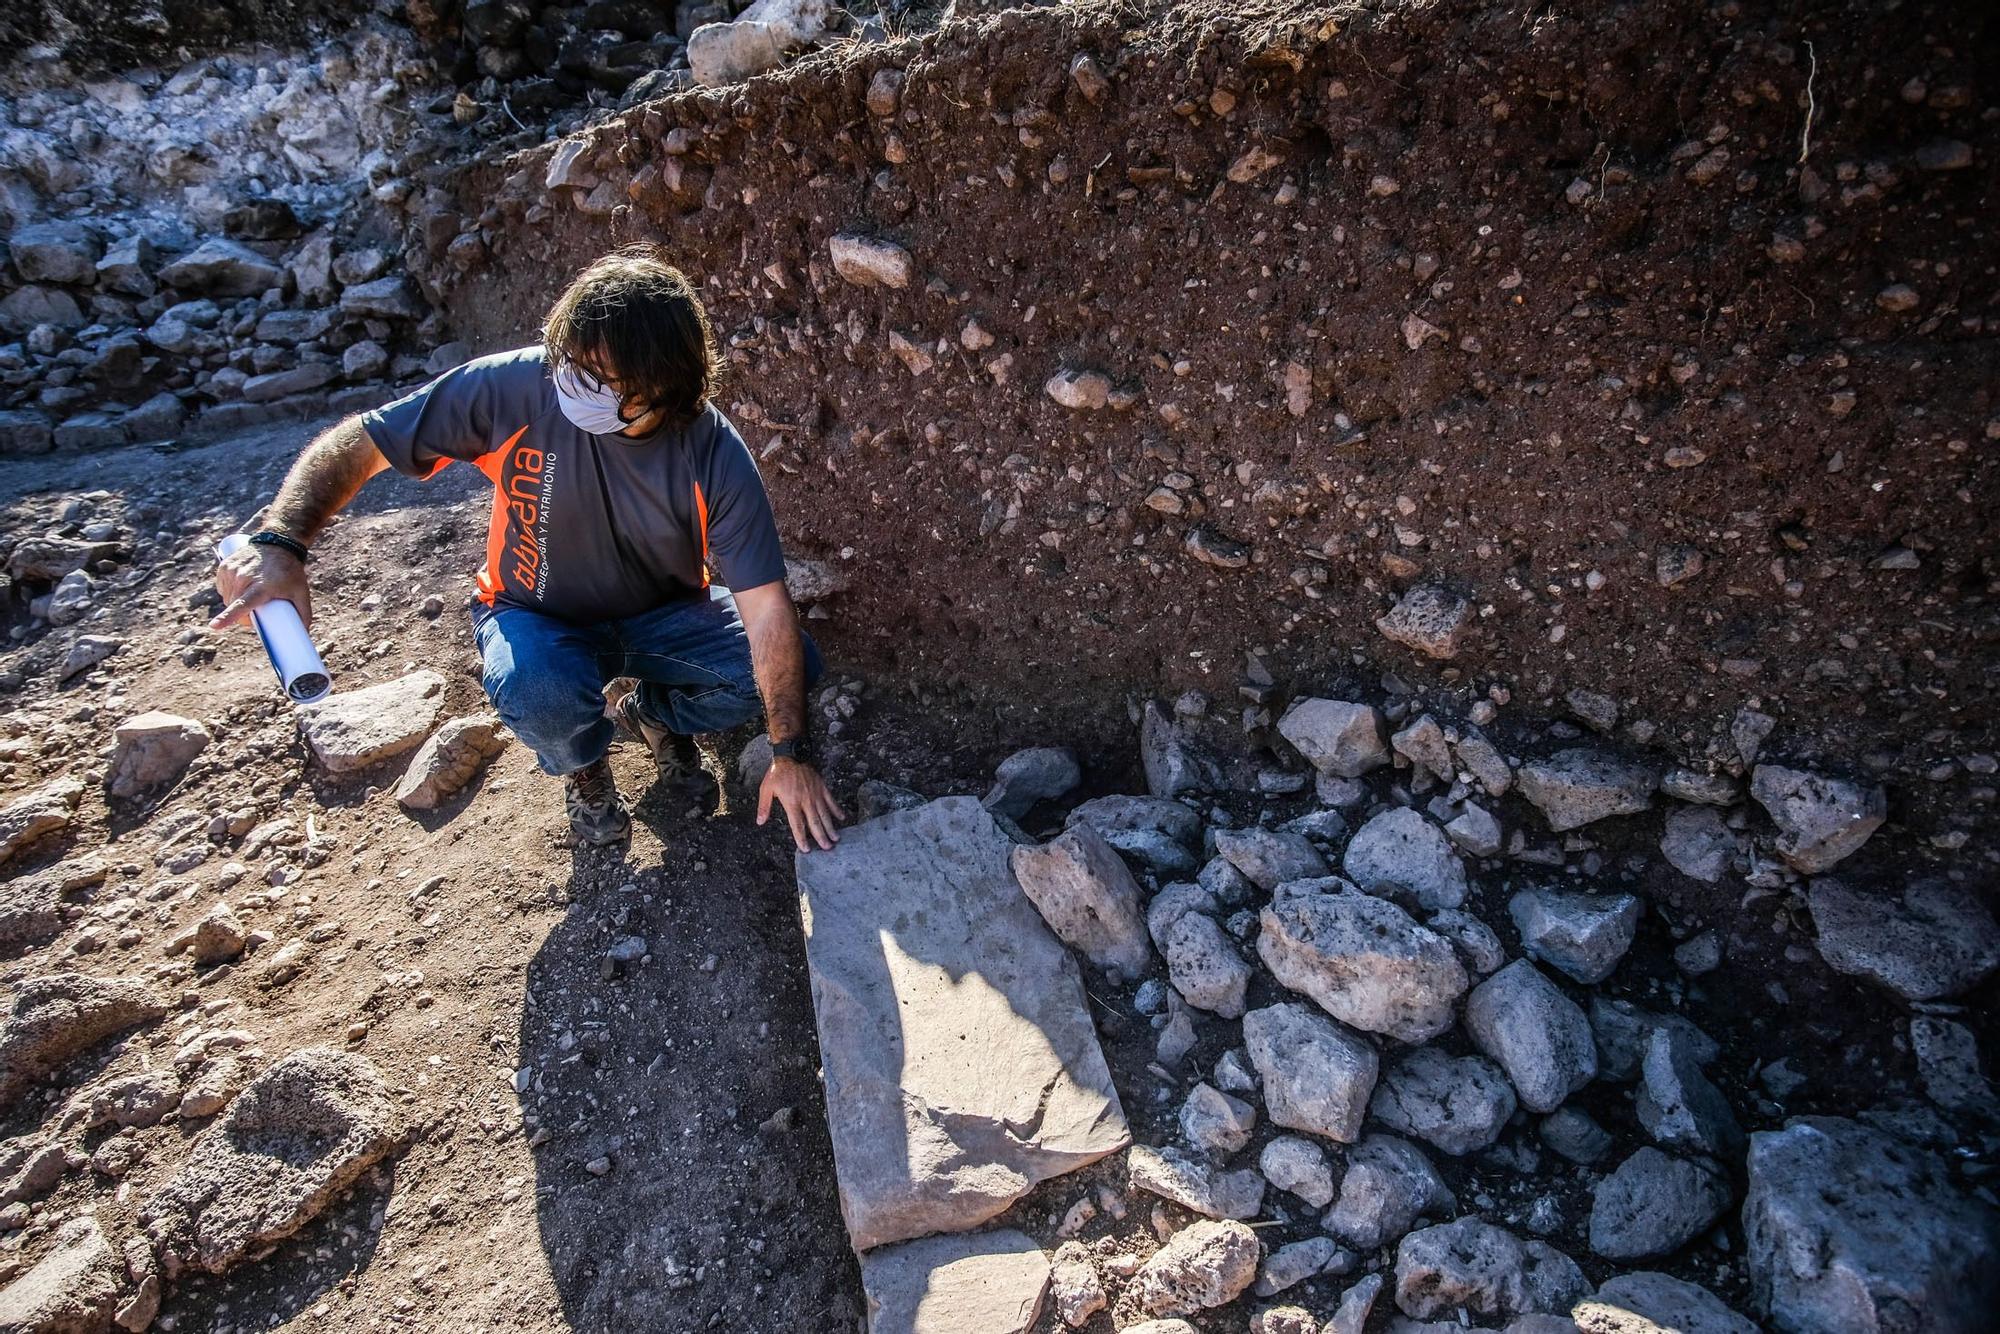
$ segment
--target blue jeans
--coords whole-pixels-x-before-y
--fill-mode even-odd
[[[483,662],[482,685],[502,720],[536,755],[543,771],[561,776],[591,765],[606,755],[617,727],[604,713],[603,685],[618,675],[638,678],[638,706],[647,723],[681,734],[727,730],[757,717],[764,710],[753,673],[748,636],[729,590],[713,585],[708,596],[676,601],[632,617],[595,623],[574,623],[523,608],[473,606],[475,637]],[[824,673],[818,648],[801,627],[808,688]]]

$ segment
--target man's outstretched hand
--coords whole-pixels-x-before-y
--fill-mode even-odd
[[[307,629],[311,624],[310,592],[304,564],[283,548],[262,544],[248,544],[218,563],[215,582],[225,606],[209,623],[210,630],[248,623],[251,611],[273,600],[292,601]]]
[[[811,852],[815,842],[820,849],[830,849],[840,840],[835,820],[846,819],[846,814],[833,798],[824,781],[812,766],[794,760],[779,758],[773,760],[760,786],[757,819],[760,826],[766,823],[774,800],[781,803],[799,852]]]

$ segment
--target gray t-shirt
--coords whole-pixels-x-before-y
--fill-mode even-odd
[[[783,579],[783,559],[772,510],[754,460],[737,430],[711,403],[695,421],[641,438],[580,432],[560,411],[541,346],[481,357],[362,417],[365,429],[393,468],[426,479],[452,459],[471,463],[493,480],[495,492],[484,566],[477,579],[480,600],[489,606],[519,606],[580,623],[627,617],[697,595],[713,580],[737,591]]]

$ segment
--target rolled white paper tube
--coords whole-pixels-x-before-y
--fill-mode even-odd
[[[296,703],[312,703],[327,695],[331,688],[330,677],[296,607],[288,600],[276,599],[251,611],[252,620],[285,693]],[[223,539],[217,546],[217,558],[227,558],[248,543],[248,534],[233,533]]]

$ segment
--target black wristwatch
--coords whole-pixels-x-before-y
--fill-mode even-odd
[[[273,546],[286,550],[303,563],[309,560],[311,556],[309,548],[303,543],[288,535],[271,530],[265,529],[252,534],[247,540],[251,544]]]
[[[804,734],[782,741],[772,740],[771,749],[773,758],[783,758],[806,764],[811,764],[811,746],[808,738]]]

